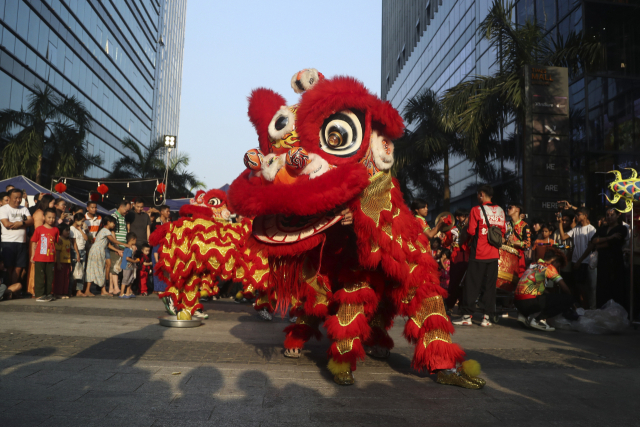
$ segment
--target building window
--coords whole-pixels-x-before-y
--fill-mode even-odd
[[[416,23],[416,31],[419,37],[420,33],[420,19],[418,19]]]

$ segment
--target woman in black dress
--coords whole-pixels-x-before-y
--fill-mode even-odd
[[[619,212],[612,208],[609,208],[606,213],[606,223],[598,229],[592,240],[593,243],[598,252],[598,263],[596,297],[596,302],[597,308],[601,308],[608,300],[612,299],[629,310],[627,288],[625,281],[625,269],[622,248],[625,242],[627,231],[626,227],[622,223],[622,218]]]

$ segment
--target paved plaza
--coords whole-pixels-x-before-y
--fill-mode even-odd
[[[392,333],[396,345],[388,362],[368,359],[358,365],[355,386],[337,387],[325,367],[328,341],[312,341],[300,359],[285,359],[282,354],[283,331],[289,320],[260,321],[250,305],[235,304],[229,300],[205,303],[205,309],[211,316],[201,328],[173,329],[160,326],[156,318],[163,314],[162,305],[154,296],[130,300],[96,297],[37,303],[33,300],[0,302],[0,426],[87,426],[320,426],[370,426],[381,425],[406,426],[639,426],[637,404],[640,393],[640,333],[631,329],[620,335],[598,336],[563,331],[548,333],[525,330],[513,319],[506,319],[492,328],[459,327],[454,338],[481,365],[488,385],[480,392],[436,384],[433,376],[413,372],[409,366],[413,348],[400,336],[405,319],[397,318]]]

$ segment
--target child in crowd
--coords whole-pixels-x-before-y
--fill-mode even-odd
[[[442,242],[440,238],[434,237],[436,238],[432,238],[430,242],[431,252],[434,259],[437,259],[438,255],[438,251],[440,250],[442,246]]]
[[[541,230],[542,232],[542,238],[535,240],[535,258],[532,262],[536,263],[539,259],[543,259],[547,249],[555,244],[553,237],[551,237],[554,231],[554,227],[550,225],[544,225]]]
[[[90,249],[88,257],[86,273],[86,287],[84,295],[91,297],[95,295],[90,292],[91,284],[94,283],[101,289],[101,295],[106,296],[110,295],[104,288],[106,280],[105,269],[105,252],[108,253],[105,249],[108,242],[118,244],[117,240],[113,237],[112,232],[116,227],[116,219],[112,216],[107,216],[102,219],[102,227],[95,236],[95,240]]]
[[[70,226],[66,224],[60,224],[58,227],[60,235],[57,243],[56,244],[56,256],[57,260],[56,265],[56,270],[54,276],[53,293],[56,298],[68,299],[70,270],[71,266],[71,251]]]
[[[137,258],[133,258],[133,252],[130,246],[135,246],[137,239],[136,233],[129,232],[126,236],[126,240],[129,247],[124,248],[121,264],[123,275],[121,287],[120,298],[134,298],[135,296],[131,290],[131,286],[135,279],[136,276],[137,264],[141,261]]]
[[[81,262],[81,267],[83,271],[86,266],[86,245],[89,239],[88,235],[85,231],[86,226],[84,213],[78,212],[73,216],[73,224],[70,228],[71,234],[71,247],[72,251],[71,256],[71,266],[72,276],[77,264]],[[78,280],[79,279],[71,278],[71,294],[75,289],[75,296],[84,296],[83,292],[84,286],[84,277]]]
[[[451,250],[444,248],[440,250],[440,256],[438,260],[440,273],[440,283],[441,287],[448,290],[449,287],[450,277]]]
[[[151,256],[151,247],[147,244],[143,244],[141,254],[140,277],[140,291],[142,296],[148,296],[148,279],[151,272],[152,263]]]
[[[54,225],[56,221],[56,210],[52,208],[48,208],[44,210],[44,224],[36,228],[31,239],[32,245],[32,252],[31,261],[35,266],[34,291],[37,302],[49,302],[55,299],[52,293],[52,287],[54,279],[54,265],[56,261],[56,244],[59,238],[59,230]]]

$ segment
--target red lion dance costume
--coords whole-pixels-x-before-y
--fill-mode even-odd
[[[269,279],[258,290],[280,307],[292,306],[292,313],[298,317],[297,323],[286,328],[285,355],[297,357],[305,342],[320,335],[319,326],[322,321],[333,344],[329,350],[329,368],[338,384],[353,384],[357,360],[365,357],[365,351],[374,356],[387,356],[394,343],[387,332],[397,314],[410,318],[404,329],[404,336],[416,345],[412,365],[415,369],[438,373],[438,382],[480,389],[485,381],[477,377],[480,367],[474,361],[456,370],[456,364],[464,360],[464,352],[451,341],[452,325],[446,314],[443,299],[447,293],[440,287],[436,263],[428,252],[429,243],[420,226],[404,202],[397,182],[389,173],[393,160],[393,139],[402,136],[404,124],[397,111],[373,95],[358,81],[349,77],[326,79],[313,68],[293,75],[291,88],[302,94],[298,105],[287,106],[284,97],[268,89],[255,89],[249,99],[249,117],[257,131],[260,148],[248,151],[244,158],[247,169],[232,183],[228,194],[230,206],[238,213],[254,219],[251,241],[259,254],[269,260]],[[339,225],[346,208],[353,214],[353,227]]]
[[[267,259],[261,253],[251,236],[251,221],[245,219],[239,223],[231,223],[226,201],[226,193],[220,190],[210,190],[206,192],[199,191],[189,205],[183,206],[180,210],[180,217],[177,221],[165,224],[157,229],[150,237],[150,242],[153,246],[160,244],[159,259],[154,273],[161,276],[170,284],[166,292],[159,294],[170,314],[177,314],[178,319],[187,320],[193,316],[208,317],[201,312],[202,306],[199,301],[200,296],[212,296],[218,294],[217,279],[242,281],[248,294],[252,294],[254,289],[262,289],[269,279]]]
[[[243,159],[247,169],[230,185],[228,202],[236,212],[255,220],[233,225],[215,216],[205,194],[205,209],[187,215],[155,232],[151,241],[161,245],[156,273],[167,276],[172,286],[167,293],[173,298],[180,318],[189,318],[199,307],[199,287],[214,287],[215,276],[242,281],[247,295],[258,294],[256,309],[291,308],[298,322],[286,328],[285,356],[298,358],[302,347],[312,337],[320,337],[319,325],[323,322],[332,344],[328,352],[328,366],[338,384],[353,384],[357,361],[367,354],[385,358],[394,344],[388,333],[397,314],[410,318],[404,329],[404,336],[416,345],[412,365],[415,369],[437,372],[437,382],[476,389],[484,386],[477,362],[468,361],[456,368],[464,359],[464,352],[451,341],[452,325],[446,314],[443,299],[447,292],[440,287],[437,265],[429,253],[429,243],[420,225],[404,203],[397,181],[389,173],[393,160],[393,140],[403,134],[403,121],[395,109],[368,92],[360,82],[350,77],[325,78],[313,68],[297,73],[292,79],[293,90],[302,94],[299,104],[287,107],[284,97],[268,89],[255,89],[249,98],[249,117],[257,131],[260,148],[249,150]],[[352,214],[353,226],[339,225],[347,211]]]

